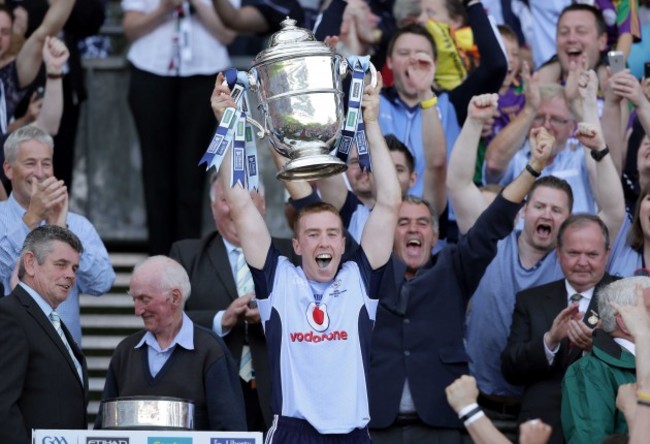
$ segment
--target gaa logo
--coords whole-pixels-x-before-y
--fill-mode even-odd
[[[69,444],[67,440],[63,437],[53,437],[47,436],[42,439],[42,444]]]

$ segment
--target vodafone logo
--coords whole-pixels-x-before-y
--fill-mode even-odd
[[[335,331],[328,333],[317,334],[311,331],[304,333],[300,332],[296,332],[290,333],[290,338],[291,342],[301,342],[316,343],[333,341],[348,340],[348,335],[347,331]]]

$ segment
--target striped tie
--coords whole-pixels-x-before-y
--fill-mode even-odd
[[[580,301],[583,297],[583,295],[577,293],[570,296],[570,302],[574,303],[575,302],[580,302]]]
[[[59,314],[55,311],[52,311],[49,317],[54,327],[62,341],[70,356],[74,364],[80,380],[83,385],[83,373],[81,365],[74,354],[72,350],[61,326],[61,322]]]
[[[253,291],[254,287],[252,277],[241,248],[236,248],[235,251],[237,255],[236,268],[236,282],[238,295],[241,296],[245,295]],[[239,376],[247,383],[253,379],[254,375],[252,363],[252,357],[249,345],[247,343],[249,338],[245,337],[245,344],[242,349],[239,372]],[[247,324],[246,327],[246,337],[247,335]]]

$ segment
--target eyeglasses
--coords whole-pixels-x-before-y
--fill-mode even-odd
[[[552,127],[559,127],[565,125],[571,121],[571,119],[562,119],[558,117],[546,115],[537,115],[533,120],[533,125],[538,126],[542,126],[548,121]]]

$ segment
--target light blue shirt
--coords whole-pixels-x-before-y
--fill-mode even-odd
[[[627,239],[632,226],[630,219],[626,216],[620,229],[616,239],[613,244],[611,250],[608,265],[608,273],[615,276],[626,277],[633,276],[635,271],[643,267],[643,257],[642,253],[630,247]]]
[[[237,258],[238,252],[236,252],[237,247],[222,237],[223,242],[225,247],[226,247],[227,255],[232,273],[233,279],[236,279],[237,273]],[[230,331],[230,329],[226,330],[223,329],[221,322],[226,310],[219,310],[215,315],[213,319],[213,324],[212,329],[217,336],[223,337],[227,335]]]
[[[159,372],[170,357],[177,345],[187,350],[194,350],[193,335],[193,321],[183,312],[182,324],[180,329],[176,336],[169,346],[164,349],[161,348],[152,332],[147,331],[143,337],[134,348],[140,348],[146,344],[147,346],[149,370],[154,378]]]
[[[507,383],[501,372],[501,353],[505,349],[510,331],[517,293],[521,290],[551,282],[563,278],[563,273],[558,263],[555,250],[551,251],[532,268],[524,268],[520,262],[517,242],[520,231],[515,231],[498,243],[496,256],[487,268],[471,301],[471,308],[467,319],[466,348],[470,359],[469,366],[470,372],[476,379],[481,392],[489,395],[510,396],[521,396],[523,388]]]
[[[49,321],[51,314],[54,310],[46,300],[37,292],[28,285],[22,282],[19,282],[18,285],[22,287],[32,298],[43,312]]]
[[[69,229],[78,236],[82,243],[84,251],[81,255],[75,286],[71,289],[67,299],[58,307],[57,311],[77,344],[81,346],[81,332],[79,302],[79,293],[99,296],[110,290],[115,278],[115,274],[109,259],[108,253],[94,226],[84,216],[69,212],[67,218],[67,224]],[[22,219],[26,211],[15,199],[12,192],[6,201],[0,202],[0,278],[4,286],[5,296],[11,292],[10,279],[26,237],[30,230]],[[41,221],[40,225],[44,225],[46,221]]]

